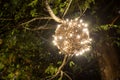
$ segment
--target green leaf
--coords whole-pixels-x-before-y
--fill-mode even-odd
[[[8,78],[13,78],[14,76],[13,72],[12,74],[11,72],[8,76]]]
[[[57,8],[54,8],[53,10],[54,14],[57,14]]]
[[[4,64],[0,63],[0,70],[4,68]]]
[[[38,0],[33,0],[32,2],[27,5],[33,7],[37,4]]]
[[[104,25],[100,26],[101,29],[106,31],[107,29],[108,31],[109,27],[108,25]]]
[[[62,9],[61,7],[60,12],[63,13],[64,11],[63,7]]]
[[[32,17],[35,17],[37,13],[36,14],[36,9],[33,9],[33,11],[32,9],[30,13]]]
[[[70,61],[69,66],[71,67],[75,65],[76,64],[72,61]]]
[[[63,63],[60,61],[58,61],[57,64],[60,65]]]
[[[61,77],[57,80],[62,80],[62,75]]]
[[[52,75],[56,73],[57,72],[57,68],[52,65],[51,63],[45,71],[45,73]]]
[[[62,0],[54,0],[54,3],[55,5],[59,5],[61,1]]]

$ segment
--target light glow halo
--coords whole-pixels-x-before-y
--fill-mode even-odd
[[[82,19],[78,20],[76,17],[76,19],[70,20],[66,19],[62,24],[58,24],[58,25],[55,31],[55,35],[53,35],[54,39],[53,41],[54,43],[60,51],[60,53],[69,54],[75,54],[76,56],[81,55],[86,52],[90,50],[90,45],[92,40],[89,36],[89,33],[88,24],[82,22],[84,21]]]

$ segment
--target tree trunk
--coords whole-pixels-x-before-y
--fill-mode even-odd
[[[115,50],[113,46],[109,45],[108,45],[104,43],[103,45],[99,46],[98,50],[97,48],[99,55],[100,56],[98,62],[99,60],[99,65],[101,70],[102,80],[118,80],[119,76],[120,78],[119,65],[118,58]]]

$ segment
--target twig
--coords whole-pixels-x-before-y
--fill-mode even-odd
[[[112,26],[119,18],[120,16],[119,14],[116,18],[115,16],[115,20],[114,18],[112,22],[111,21]]]
[[[45,30],[52,29],[56,29],[53,27],[48,27],[40,26],[36,28],[34,28],[22,27],[25,28],[27,30],[34,31]]]
[[[51,17],[37,17],[39,18],[34,18],[28,21],[21,24],[22,25],[28,24],[36,20],[47,19],[54,19]]]
[[[72,2],[72,0],[69,0],[68,6],[67,7],[62,17],[64,17],[66,14]]]
[[[7,18],[9,19],[5,18],[0,18],[1,21],[8,21],[15,20],[13,19]]]
[[[63,71],[61,69],[61,73],[60,77],[62,80],[63,76]]]
[[[46,7],[51,17],[57,22],[62,23],[63,21],[63,20],[56,16],[53,12],[48,3],[48,0],[45,1]]]
[[[63,72],[63,73],[69,80],[73,80],[72,79],[67,73]]]
[[[52,80],[56,77],[59,75],[57,74],[59,74],[66,63],[68,55],[66,55],[65,54],[64,59],[61,65],[58,69],[58,70],[55,75],[54,75],[49,79],[47,80]]]
[[[79,6],[80,14],[81,15],[77,18],[79,19],[83,16],[87,9],[86,7],[84,10],[81,10]],[[80,5],[78,4],[77,4],[78,6]]]
[[[83,16],[87,9],[87,7],[82,13],[83,14],[80,14],[79,18],[78,16],[79,19]]]

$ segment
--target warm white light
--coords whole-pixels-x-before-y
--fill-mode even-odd
[[[54,40],[57,40],[57,37],[55,35]]]
[[[85,27],[88,27],[88,24],[84,24]]]
[[[74,35],[71,33],[70,36],[71,37]]]
[[[58,53],[61,54],[61,52]]]
[[[78,27],[81,27],[80,23],[79,25],[78,23]]]
[[[76,54],[76,56],[79,56],[79,54]]]
[[[88,47],[84,50],[86,51],[90,51],[90,47]]]
[[[68,37],[64,37],[67,39],[68,39]]]
[[[80,35],[77,35],[77,39],[80,39]]]
[[[83,32],[88,32],[88,29],[87,28],[83,28]]]
[[[79,52],[80,55],[83,55],[84,52]]]
[[[75,21],[79,20],[77,19],[79,18],[75,18]]]
[[[57,38],[54,34],[53,36],[54,40],[57,40]]]
[[[88,40],[84,40],[80,42],[82,43],[80,44],[86,44],[91,42]]]
[[[78,51],[76,54],[76,56],[83,55],[84,51],[83,53],[83,49],[82,51]]]
[[[52,44],[57,45],[57,42],[55,41],[52,42],[54,43]]]
[[[84,20],[80,19],[80,23],[84,22],[82,21]]]
[[[88,24],[84,23],[84,22],[81,18],[78,22],[78,18],[71,20],[67,19],[64,21],[64,23],[58,25],[56,31],[55,30],[55,35],[53,35],[54,38],[53,42],[55,46],[56,44],[56,47],[60,50],[59,54],[63,53],[69,55],[74,55],[78,56],[81,55],[90,50],[90,45],[92,40],[89,36]]]
[[[63,50],[66,51],[68,47],[64,47]]]
[[[89,40],[90,41],[92,41],[91,37]]]
[[[69,22],[69,26],[73,23]]]
[[[69,20],[70,19],[66,19],[67,23]]]
[[[59,36],[60,41],[63,37],[61,36]]]
[[[59,27],[62,25],[58,24],[57,28],[61,28]]]

